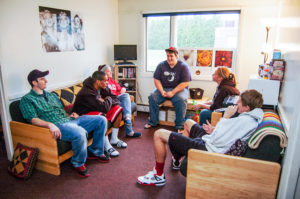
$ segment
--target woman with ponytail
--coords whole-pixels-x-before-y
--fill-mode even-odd
[[[200,114],[200,125],[203,125],[207,120],[210,121],[211,117],[211,113],[216,109],[222,108],[224,99],[228,96],[233,95],[239,95],[240,93],[238,89],[236,87],[236,79],[234,74],[230,72],[229,68],[223,67],[219,67],[215,72],[212,77],[213,79],[218,85],[217,89],[213,98],[212,101],[202,104],[195,105],[193,108],[196,110],[201,109],[203,109]]]

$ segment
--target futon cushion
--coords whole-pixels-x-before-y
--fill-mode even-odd
[[[69,104],[74,104],[76,97],[76,96],[81,89],[83,85],[82,86],[82,83],[67,88],[61,89],[59,89],[52,92],[55,93],[61,101],[64,107],[71,105]]]
[[[23,117],[22,113],[19,107],[20,103],[20,100],[19,100],[12,102],[9,107],[10,114],[13,121],[21,122],[23,123],[27,123],[27,122]]]
[[[182,175],[186,177],[187,175],[187,155],[182,162],[180,167],[180,171]]]
[[[36,163],[37,157],[39,152],[38,148],[33,148],[25,146],[19,143],[18,143],[14,151],[13,159],[12,160],[9,165],[8,170],[11,174],[19,178],[22,178],[26,180],[31,176],[33,169]]]
[[[269,135],[265,137],[264,138],[257,149],[252,149],[249,147],[248,147],[244,156],[244,157],[257,159],[269,161],[276,162],[280,163],[281,159],[281,153],[282,149],[280,146],[280,141],[279,137],[273,135]]]

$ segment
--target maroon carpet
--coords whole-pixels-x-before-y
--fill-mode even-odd
[[[136,183],[137,177],[145,174],[149,171],[153,169],[155,162],[153,150],[153,134],[155,129],[148,130],[142,129],[147,120],[147,114],[139,112],[133,129],[142,133],[142,137],[136,139],[124,138],[123,140],[128,143],[127,149],[119,149],[120,156],[112,159],[109,163],[104,164],[89,160],[87,164],[91,176],[85,179],[82,179],[76,175],[71,166],[69,159],[61,165],[61,176],[54,176],[40,171],[34,170],[32,177],[26,181],[15,178],[7,172],[8,163],[3,138],[1,138],[0,145],[0,198],[56,198],[107,198],[111,199],[118,198],[135,198],[139,199],[148,198],[171,198],[173,199],[185,197],[185,187],[186,181],[179,171],[173,171],[170,165],[170,151],[168,154],[165,169],[165,173],[167,182],[164,187],[154,187],[142,186]],[[124,137],[124,130],[122,129],[120,135]]]

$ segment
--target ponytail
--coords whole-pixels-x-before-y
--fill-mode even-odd
[[[226,67],[219,67],[216,72],[218,76],[223,78],[224,79],[231,81],[233,81],[231,82],[235,85],[233,86],[236,87],[236,79],[235,74],[231,73],[229,69]]]
[[[231,73],[230,72],[228,79],[232,81],[233,82],[235,87],[236,87],[236,79],[235,74]]]

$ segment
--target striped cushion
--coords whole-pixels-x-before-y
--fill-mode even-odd
[[[68,88],[60,89],[53,91],[54,93],[58,95],[58,97],[61,101],[62,102],[64,107],[70,106],[70,105],[74,104],[76,96],[83,86],[81,82],[80,84],[69,87]]]
[[[287,144],[287,140],[285,132],[279,117],[273,110],[265,110],[264,112],[264,116],[263,120],[258,126],[256,130],[250,138],[248,142],[248,146],[253,149],[259,148],[258,147],[263,138],[268,135],[274,135],[279,137],[280,139],[280,144],[281,148],[285,148]]]

